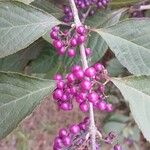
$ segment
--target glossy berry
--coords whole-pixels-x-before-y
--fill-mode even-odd
[[[77,52],[73,49],[68,49],[68,52],[67,53],[69,57],[75,57],[76,53]]]
[[[94,104],[96,104],[98,100],[98,94],[96,92],[93,92],[89,93],[87,97],[89,101],[93,103]]]
[[[91,82],[87,80],[83,80],[80,84],[81,89],[84,90],[90,90],[91,88]]]
[[[58,81],[57,84],[57,88],[62,89],[63,89],[65,85],[64,81]]]
[[[73,73],[71,73],[67,75],[67,81],[70,83],[74,82],[76,78],[75,77]]]
[[[68,136],[62,138],[62,143],[63,141],[64,146],[70,146],[71,144],[71,138]]]
[[[59,130],[59,137],[63,138],[64,137],[68,136],[68,131],[64,128],[63,128]]]
[[[114,150],[122,150],[122,149],[121,145],[117,144],[114,146]]]
[[[73,134],[78,134],[80,131],[80,127],[77,125],[72,125],[70,128],[70,132]]]
[[[82,102],[80,105],[80,110],[83,112],[88,112],[89,110],[89,104],[85,102]]]
[[[79,70],[82,70],[81,66],[77,65],[74,66],[70,69],[72,70],[70,71],[75,72]]]
[[[96,71],[94,67],[90,67],[85,70],[85,75],[88,77],[94,77],[96,75]]]
[[[74,71],[74,76],[75,74],[76,79],[80,80],[83,79],[84,75],[84,74],[83,70],[76,70],[78,71]]]
[[[77,39],[78,44],[81,44],[85,42],[86,38],[84,35],[79,35]]]
[[[104,66],[102,64],[98,63],[97,62],[94,66],[94,69],[95,67],[96,71],[101,72],[104,68]]]
[[[54,47],[57,49],[61,49],[63,47],[63,43],[61,41],[57,40],[56,39],[53,43]]]
[[[58,40],[58,32],[54,31],[53,30],[50,34],[51,38],[57,40]]]
[[[64,46],[59,49],[57,51],[59,55],[64,55],[66,51],[66,48]]]
[[[61,139],[62,138],[56,137],[54,141],[54,147],[57,148],[62,148],[63,147],[63,143]]]
[[[65,102],[61,104],[60,107],[62,110],[66,111],[70,110],[70,103]]]
[[[110,105],[109,102],[106,106],[107,113],[108,112],[112,112],[113,111],[113,107],[111,103]]]
[[[77,42],[76,38],[72,38],[70,42],[70,44],[72,47],[76,47],[78,43]]]
[[[62,75],[60,74],[55,74],[54,76],[54,80],[62,80]]]
[[[56,89],[53,94],[53,98],[56,99],[61,99],[63,95],[63,91],[59,89]]]
[[[97,105],[98,109],[100,109],[101,111],[105,111],[106,109],[106,105],[107,105],[105,101],[102,101],[97,104],[98,106]]]
[[[78,33],[82,35],[86,33],[86,30],[84,26],[79,26],[79,28],[78,26],[76,30],[77,32]]]

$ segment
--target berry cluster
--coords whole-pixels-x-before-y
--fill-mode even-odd
[[[80,149],[85,150],[89,150],[90,145],[91,141],[88,132],[90,121],[89,117],[85,117],[83,121],[77,124],[70,125],[69,128],[61,128],[58,133],[58,136],[54,139],[53,150],[64,150],[62,149],[68,150],[72,149],[73,150],[77,149],[76,150]],[[110,132],[103,141],[105,141],[106,144],[112,144],[114,139],[116,138],[116,135],[112,132]],[[122,148],[119,144],[115,144],[113,150],[122,150]],[[96,146],[96,150],[100,150],[99,140],[97,138]],[[99,133],[101,134],[100,131]]]
[[[71,69],[71,73],[70,73],[66,76],[64,80],[62,76],[58,74],[55,75],[54,79],[56,80],[57,84],[57,88],[54,90],[53,95],[54,100],[56,101],[60,109],[67,111],[73,109],[73,100],[75,99],[77,103],[79,103],[80,110],[83,112],[88,112],[89,110],[89,103],[91,102],[95,108],[104,112],[111,112],[113,109],[112,104],[111,104],[106,101],[105,90],[105,85],[102,83],[107,80],[108,76],[107,77],[107,72],[103,65],[99,63],[97,63],[93,66],[88,68],[84,71],[81,66],[77,65],[73,66]]]
[[[55,138],[53,148],[55,150],[61,150],[65,148],[69,148],[71,146],[77,147],[81,145],[81,143],[86,139],[82,138],[84,134],[85,134],[88,129],[89,123],[89,118],[87,117],[83,120],[84,121],[78,124],[74,124],[69,127],[69,129],[67,129],[63,128],[59,130],[59,135]]]
[[[61,31],[60,28],[61,27],[56,26],[54,27],[53,27],[51,32],[50,35],[53,40],[53,45],[56,49],[58,54],[63,55],[64,55],[66,52],[69,57],[75,57],[77,53],[76,50],[77,52],[77,47],[81,44],[85,42],[87,38],[88,29],[84,26],[81,26],[77,27],[73,26],[70,30]],[[91,49],[90,48],[86,48],[86,53],[88,57],[91,53]]]
[[[92,9],[89,11],[89,15],[93,15],[95,12],[95,7],[98,9],[105,8],[108,4],[110,0],[75,0],[76,5],[78,9],[81,14],[78,14],[82,17],[84,17],[84,13],[90,8]],[[73,19],[73,14],[71,8],[68,6],[64,5],[64,13],[65,15],[63,21],[67,23],[71,22]]]

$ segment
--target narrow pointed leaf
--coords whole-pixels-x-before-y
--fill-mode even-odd
[[[15,73],[12,73],[0,72],[0,122],[0,139],[1,139],[8,135],[13,129],[17,127],[18,123],[23,120],[26,116],[30,114],[33,110],[42,100],[46,95],[50,94],[54,87],[54,82],[50,80],[44,80],[36,78],[34,78],[19,74]]]
[[[0,36],[1,34],[0,41],[0,58],[4,57],[11,54],[15,53],[20,50],[28,46],[36,40],[43,35],[55,25],[59,24],[60,23],[55,17],[31,6],[29,6],[19,2],[0,2]]]
[[[113,26],[107,28],[99,29],[97,31],[102,37],[106,42],[110,48],[115,54],[121,64],[127,68],[130,73],[137,75],[150,75],[150,60],[149,62],[150,54],[150,41],[149,43],[150,35],[150,19],[130,19],[121,22]]]
[[[116,79],[118,78],[113,78],[112,81],[120,90],[125,99],[129,102],[130,108],[133,116],[135,120],[142,132],[145,138],[149,141],[150,141],[150,134],[149,130],[150,124],[150,87],[150,76],[142,76],[138,77],[132,77],[122,78]]]

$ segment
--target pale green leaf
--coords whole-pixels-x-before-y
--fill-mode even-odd
[[[4,57],[11,54],[15,53],[20,50],[28,46],[36,40],[43,35],[55,25],[59,24],[60,23],[55,17],[31,6],[29,6],[19,2],[0,2],[0,36],[1,34],[0,41],[0,58]]]
[[[121,92],[124,97],[129,103],[130,108],[133,116],[135,120],[142,132],[145,138],[149,141],[150,141],[150,134],[149,130],[150,124],[150,87],[150,76],[141,76],[139,77],[135,77],[119,78],[112,78],[112,82],[119,88]]]
[[[1,139],[8,135],[13,129],[17,127],[18,123],[21,121],[32,112],[35,107],[42,101],[43,97],[50,93],[54,88],[54,82],[50,80],[45,80],[31,77],[15,73],[11,73],[1,72],[0,75],[0,125],[0,139]]]
[[[95,28],[96,27],[104,27],[113,25],[119,22],[121,16],[124,11],[126,11],[126,9],[124,8],[122,9],[120,9],[116,11],[111,12],[107,10],[102,12],[100,12],[95,15],[87,20],[87,24]],[[92,49],[93,53],[92,57],[93,61],[97,61],[101,59],[104,55],[108,48],[108,47],[106,43],[102,37],[98,34],[93,32],[93,34],[92,32],[89,38],[88,44],[88,48],[89,47]]]
[[[149,62],[150,54],[150,41],[149,43],[150,35],[150,19],[146,18],[148,19],[130,19],[120,22],[117,24],[113,26],[96,30],[102,37],[106,42],[110,48],[115,54],[121,64],[127,68],[130,73],[137,75],[149,75],[150,73],[150,60]]]
[[[26,4],[29,4],[35,0],[14,0],[17,1],[22,2]]]

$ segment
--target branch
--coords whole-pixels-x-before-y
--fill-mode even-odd
[[[90,105],[90,128],[91,144],[92,150],[96,150],[96,128],[94,118],[93,104],[91,102]],[[81,26],[82,24],[79,18],[78,11],[75,4],[74,0],[69,0],[72,11],[74,17],[74,21],[76,25],[76,27]],[[80,51],[81,59],[83,67],[84,70],[89,67],[88,66],[88,65],[86,56],[84,44],[81,44],[80,47]]]

